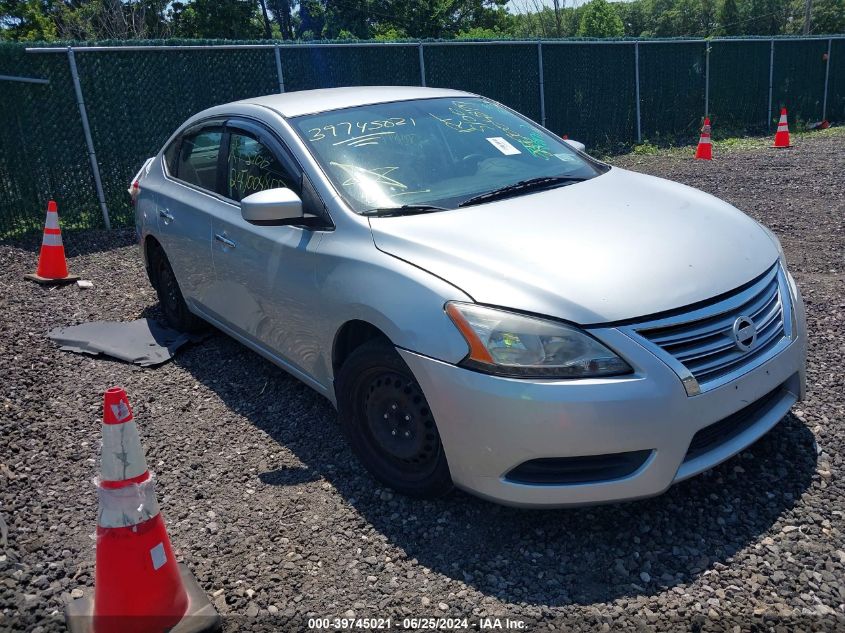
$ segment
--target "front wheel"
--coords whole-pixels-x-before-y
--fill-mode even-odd
[[[453,485],[437,427],[422,390],[407,366],[391,345],[382,341],[371,341],[354,350],[342,367],[337,377],[338,403],[341,425],[354,451],[362,463],[378,480],[405,495],[416,497],[434,497],[444,495],[452,489]]]

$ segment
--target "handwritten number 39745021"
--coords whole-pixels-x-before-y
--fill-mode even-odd
[[[350,122],[342,122],[326,125],[322,127],[313,128],[308,130],[309,141],[314,142],[320,141],[326,138],[341,138],[355,134],[363,134],[380,130],[387,130],[398,127],[408,125],[416,126],[416,122],[413,118],[393,117],[392,118],[381,120]]]

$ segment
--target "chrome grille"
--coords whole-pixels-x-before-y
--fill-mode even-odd
[[[635,324],[631,329],[650,344],[653,350],[659,353],[685,380],[690,374],[699,385],[690,393],[690,385],[684,380],[689,395],[721,385],[770,358],[788,344],[791,333],[791,308],[788,286],[779,263],[748,287],[710,305],[671,317]],[[741,316],[750,318],[756,329],[756,339],[749,349],[740,349],[733,331],[734,325]]]

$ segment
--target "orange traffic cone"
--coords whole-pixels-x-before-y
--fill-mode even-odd
[[[101,477],[97,481],[99,499],[94,598],[82,597],[66,607],[66,619],[71,633],[147,633],[216,631],[220,626],[220,619],[187,567],[176,562],[155,495],[153,475],[148,471],[133,415],[124,389],[116,387],[105,392],[102,431]]]
[[[787,111],[784,106],[781,110],[780,117],[773,146],[777,148],[786,148],[790,147],[790,138],[787,120]]]
[[[26,278],[41,284],[53,284],[70,283],[78,280],[79,276],[69,275],[63,246],[56,205],[55,201],[49,200],[38,265],[36,273],[24,275]]]
[[[711,132],[711,126],[709,118],[705,117],[701,130],[700,138],[695,155],[695,159],[712,160],[712,145],[710,136]]]

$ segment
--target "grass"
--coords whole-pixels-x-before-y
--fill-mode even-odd
[[[745,136],[713,139],[714,147],[720,150],[735,151],[747,151],[763,149],[771,146],[774,136],[774,131],[764,136]],[[631,154],[638,156],[671,156],[686,155],[694,144],[661,148],[647,140],[633,147]],[[822,130],[810,130],[790,131],[791,140],[799,141],[805,138],[816,138],[845,136],[845,126],[837,126]]]

